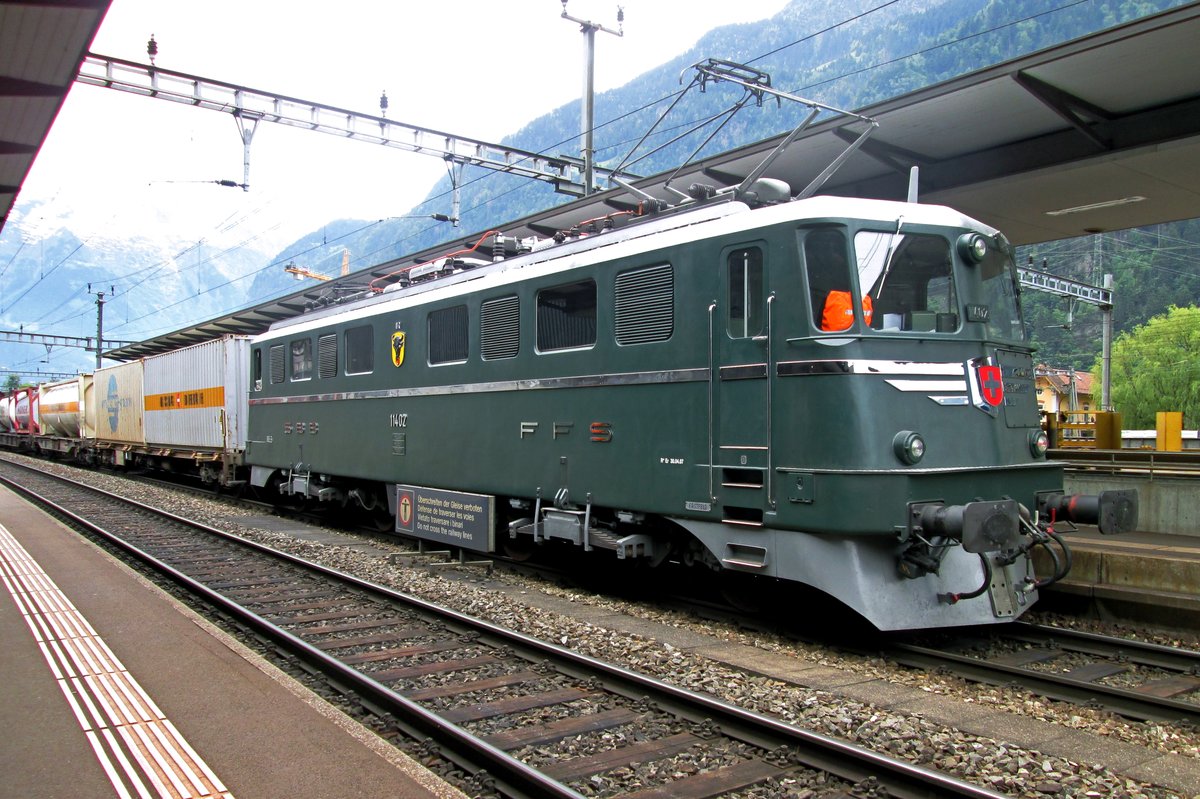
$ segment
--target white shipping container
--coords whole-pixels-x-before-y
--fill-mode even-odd
[[[83,406],[84,380],[90,380],[91,375],[81,375],[73,379],[51,383],[45,383],[40,386],[39,414],[43,434],[77,439],[81,435],[84,413]]]
[[[143,418],[144,399],[143,388],[143,361],[133,361],[126,363],[97,369],[94,375],[94,383],[90,392],[85,392],[85,424],[95,431],[96,441],[135,444],[145,444]]]
[[[0,432],[10,432],[13,428],[13,422],[12,415],[15,398],[12,396],[6,396],[0,399]]]
[[[146,441],[148,445],[200,450],[243,451],[245,446],[247,421],[245,412],[249,377],[249,336],[227,336],[171,352],[145,358],[145,408]]]

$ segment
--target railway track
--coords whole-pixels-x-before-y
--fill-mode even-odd
[[[0,479],[57,515],[119,549],[329,680],[410,739],[422,742],[427,756],[471,776],[469,790],[515,797],[713,797],[749,792],[761,797],[811,789],[813,796],[996,797],[991,791],[654,680],[268,548],[54,475],[2,462]],[[687,769],[675,762],[687,752]]]
[[[1143,721],[1182,722],[1200,726],[1200,652],[1026,622],[1017,622],[974,634],[948,633],[926,643],[894,642],[886,654],[904,665],[928,669],[944,669],[970,680],[1000,685],[1015,685],[1051,699],[1098,706],[1127,717]]]

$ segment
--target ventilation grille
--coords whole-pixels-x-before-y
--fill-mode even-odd
[[[318,342],[318,376],[323,379],[336,377],[338,369],[337,360],[337,334],[332,334],[319,337]]]
[[[270,382],[273,384],[283,383],[285,379],[285,354],[283,345],[275,345],[270,348]]]
[[[673,268],[669,264],[626,272],[617,276],[615,284],[615,333],[618,344],[624,345],[639,344],[668,340],[673,332]]]
[[[429,363],[434,364],[466,361],[468,352],[468,313],[465,305],[432,311],[428,318],[429,340]]]
[[[518,296],[508,296],[487,301],[481,304],[481,353],[484,360],[511,358],[518,356],[520,335],[519,300]]]

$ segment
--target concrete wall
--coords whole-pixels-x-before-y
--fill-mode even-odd
[[[1075,474],[1068,473],[1065,477],[1066,492],[1092,494],[1111,489],[1137,489],[1139,496],[1139,517],[1138,532],[1144,532],[1200,536],[1200,482],[1178,477],[1154,477]]]

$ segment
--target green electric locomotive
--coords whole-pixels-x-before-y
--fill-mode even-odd
[[[1035,575],[1030,551],[1063,544],[1048,522],[1068,518],[1126,530],[1137,517],[1134,496],[1063,497],[1061,465],[1046,460],[1012,248],[1000,233],[943,206],[819,196],[795,200],[779,181],[757,180],[748,190],[596,221],[593,233],[519,242],[489,230],[474,249],[402,270],[364,297],[285,321],[253,340],[247,459],[253,484],[279,495],[385,510],[398,532],[472,551],[568,546],[655,566],[665,562],[806,584],[834,597],[881,629],[925,628],[1013,620],[1032,604],[1040,587],[1062,574]]]

